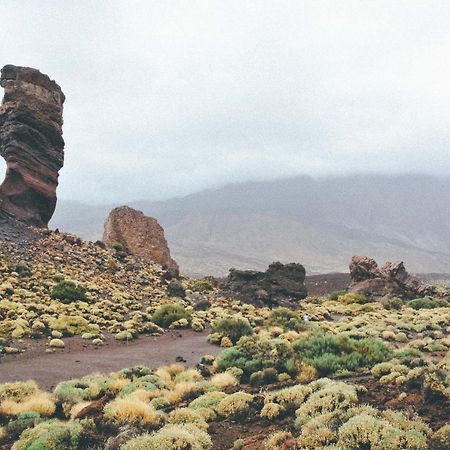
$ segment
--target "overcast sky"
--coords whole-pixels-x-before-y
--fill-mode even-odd
[[[168,198],[235,181],[268,179],[299,174],[341,174],[366,171],[450,174],[450,2],[429,0],[281,1],[222,0],[187,1],[0,0],[0,66],[8,63],[35,67],[54,78],[66,93],[64,136],[66,143],[66,161],[60,176],[59,197],[93,203]]]

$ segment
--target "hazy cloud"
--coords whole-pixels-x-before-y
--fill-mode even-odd
[[[232,181],[273,178],[292,174],[336,174],[360,171],[450,173],[450,128],[447,121],[450,116],[450,2],[437,0],[309,1],[191,0],[181,1],[87,0],[0,0],[1,65],[8,63],[35,67],[55,78],[67,95],[65,114],[66,165],[61,173],[60,196],[90,202],[167,198]]]

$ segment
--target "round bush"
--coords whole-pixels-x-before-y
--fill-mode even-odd
[[[253,334],[253,330],[249,322],[245,319],[237,317],[227,317],[222,319],[221,319],[213,325],[212,329],[213,333],[218,333],[229,338],[233,344],[236,344],[239,339],[243,336],[247,336]]]
[[[158,307],[153,315],[151,320],[160,327],[167,328],[173,323],[181,319],[186,319],[190,323],[192,318],[189,312],[187,312],[183,306],[178,304],[166,304]]]

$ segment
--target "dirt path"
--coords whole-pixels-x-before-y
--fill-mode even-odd
[[[188,365],[194,365],[198,363],[201,356],[205,354],[219,354],[220,348],[207,343],[207,332],[197,333],[191,330],[169,331],[162,336],[142,336],[137,340],[127,343],[108,339],[103,347],[97,348],[78,338],[64,339],[67,348],[50,353],[45,352],[45,340],[35,341],[32,347],[27,349],[25,353],[18,355],[4,356],[0,361],[0,383],[5,382],[34,379],[42,388],[51,389],[60,381],[76,378],[95,372],[107,373],[138,365],[153,367],[175,363],[178,356],[182,357]]]

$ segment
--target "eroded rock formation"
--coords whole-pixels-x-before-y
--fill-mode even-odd
[[[433,288],[429,285],[408,274],[403,263],[404,262],[388,262],[380,269],[374,259],[364,256],[354,256],[351,261],[350,268],[351,283],[348,289],[349,292],[362,294],[369,298],[391,296],[409,299],[420,297],[433,294]]]
[[[145,216],[142,212],[126,206],[113,209],[110,213],[105,223],[103,240],[108,246],[112,246],[115,242],[121,244],[127,251],[136,256],[155,262],[175,275],[178,275],[178,264],[171,258],[169,249],[164,235],[164,231],[155,218]]]
[[[294,263],[284,264],[277,262],[270,265],[266,272],[250,271],[231,269],[228,277],[224,285],[224,290],[229,292],[242,301],[258,305],[274,306],[279,305],[287,305],[307,297],[307,291],[304,284],[305,278],[305,268],[300,264]]]
[[[0,155],[6,160],[7,170],[5,179],[0,187],[0,210],[25,223],[45,228],[53,214],[56,204],[56,190],[58,183],[58,171],[62,168],[64,159],[64,142],[62,138],[62,116],[65,97],[58,85],[36,69],[7,65],[1,70],[0,83],[5,91],[0,111]]]

